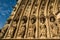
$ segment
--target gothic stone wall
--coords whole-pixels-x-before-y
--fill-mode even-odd
[[[54,39],[59,39],[60,37],[60,0],[22,0],[20,4],[19,3],[19,7],[17,11],[16,10],[16,14],[15,14],[13,19],[11,20],[10,18],[10,24],[6,30],[5,29],[3,33],[1,30],[0,34],[3,34],[1,35],[0,36],[0,38],[4,38],[4,39],[8,38],[19,39],[51,39],[49,38]],[[9,22],[9,21],[8,20],[8,22]]]

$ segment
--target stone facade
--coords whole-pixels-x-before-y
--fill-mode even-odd
[[[60,13],[59,15],[60,11],[60,0],[18,0],[16,5],[13,10],[10,17],[8,19],[3,29],[1,30],[0,31],[0,38],[7,39],[59,39],[60,37]]]

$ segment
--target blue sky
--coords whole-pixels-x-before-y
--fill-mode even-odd
[[[0,29],[3,28],[3,27],[7,20],[7,17],[8,19],[10,15],[13,9],[13,8],[11,7],[16,5],[16,0],[0,0]]]

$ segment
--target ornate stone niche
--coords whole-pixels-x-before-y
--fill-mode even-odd
[[[28,31],[27,38],[30,38],[28,37],[32,38],[31,37],[34,38],[34,34],[33,30],[29,29]]]
[[[7,34],[6,37],[7,38],[11,38],[13,35],[14,29],[16,28],[10,27],[10,29],[9,29]]]
[[[58,25],[56,19],[57,21],[56,16],[57,15],[54,15],[53,11],[51,9],[52,12],[50,12],[49,17],[49,26],[50,32],[49,30],[50,36],[51,38],[58,37]]]
[[[53,13],[52,12],[49,16],[50,23],[51,22],[55,22],[56,20],[56,19]]]
[[[50,16],[50,22],[55,22],[55,20],[56,20],[54,16]]]
[[[35,38],[36,29],[36,25],[35,24],[31,24],[28,29],[27,38]]]
[[[29,26],[29,29],[33,30],[34,34],[36,31],[36,25],[35,24],[31,24],[31,26]]]
[[[27,22],[27,16],[23,16],[21,19],[22,24],[28,23]]]
[[[51,38],[54,37],[58,37],[58,26],[54,24],[51,24],[50,28],[50,32]]]
[[[40,17],[40,23],[43,23],[41,24],[45,23],[46,19],[44,15],[45,14],[41,14]]]
[[[34,24],[36,21],[36,16],[34,15],[33,14],[30,18],[32,24]]]
[[[21,25],[21,27],[19,27],[19,29],[17,37],[24,38],[26,30],[26,25]]]
[[[39,33],[39,37],[42,38],[46,38],[47,36],[47,29],[46,25],[41,25],[40,28]]]

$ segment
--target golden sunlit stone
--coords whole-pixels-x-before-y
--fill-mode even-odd
[[[60,20],[59,22],[60,18],[60,9],[59,11],[60,7],[60,2],[59,4],[60,0],[18,0],[18,1],[12,12],[10,17],[8,19],[3,29],[0,30],[0,38],[5,39],[59,39],[60,37]]]

